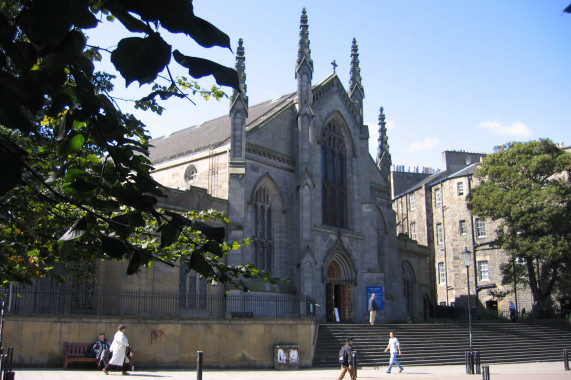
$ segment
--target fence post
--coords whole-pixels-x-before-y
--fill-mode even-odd
[[[568,349],[564,349],[563,351],[564,369],[566,371],[570,370],[569,369],[569,364]]]
[[[474,354],[474,358],[475,372],[476,374],[480,374],[481,373],[480,362],[480,353],[479,351],[475,351]]]
[[[203,352],[201,351],[197,351],[197,380],[202,380],[202,375],[203,357]]]
[[[473,362],[473,356],[472,351],[466,351],[465,354],[465,360],[466,370],[466,374],[472,374],[474,373]]]
[[[482,379],[485,380],[490,380],[489,367],[488,365],[483,365],[482,368]]]

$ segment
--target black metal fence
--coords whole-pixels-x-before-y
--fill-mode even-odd
[[[7,295],[7,312],[14,314],[81,315],[185,318],[190,319],[221,318],[311,318],[315,316],[315,301],[311,297],[277,293],[231,292],[224,294],[207,294],[191,296],[174,291],[113,291],[92,289],[80,291],[65,287],[43,289],[35,287],[13,287]]]

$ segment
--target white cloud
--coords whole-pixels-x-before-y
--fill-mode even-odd
[[[494,134],[500,136],[509,136],[519,138],[525,138],[531,136],[532,132],[528,126],[521,122],[514,122],[510,125],[506,124],[496,120],[488,120],[484,121],[477,125],[477,128],[490,130]]]
[[[409,146],[408,151],[409,153],[421,151],[429,150],[433,148],[439,144],[439,139],[435,137],[431,137],[425,139],[421,141],[413,141]]]

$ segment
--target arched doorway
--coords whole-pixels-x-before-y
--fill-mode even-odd
[[[426,294],[424,294],[423,301],[423,320],[426,321],[431,317],[431,310],[430,299],[428,295]]]
[[[342,271],[340,265],[336,260],[332,260],[329,265],[327,270],[326,289],[326,301],[327,322],[335,322],[337,319],[335,310],[337,310],[341,322],[349,322],[353,320],[353,289],[354,287],[351,281],[343,280]]]
[[[340,322],[349,322],[354,320],[354,309],[353,305],[354,295],[354,288],[356,284],[356,271],[352,260],[349,253],[345,248],[341,238],[339,237],[332,248],[329,251],[322,268],[326,286],[326,315],[327,321],[332,322],[337,321],[336,312],[337,309]]]
[[[403,276],[403,288],[404,296],[406,303],[406,313],[409,318],[414,319],[414,285],[416,281],[414,271],[410,263],[405,261],[402,266]]]

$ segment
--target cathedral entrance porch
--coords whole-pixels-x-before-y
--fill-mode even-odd
[[[326,287],[326,316],[328,322],[337,322],[337,312],[340,322],[349,322],[353,321],[353,295],[354,285],[352,281],[343,278],[341,269],[339,263],[334,259],[329,265],[327,272]]]

